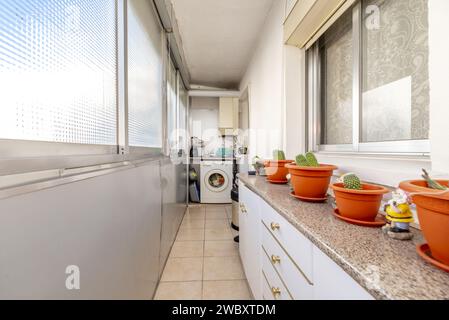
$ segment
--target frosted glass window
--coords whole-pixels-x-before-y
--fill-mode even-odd
[[[62,1],[46,0],[0,0],[0,139],[11,139],[88,144],[117,145],[116,95],[116,57],[117,41],[115,0],[66,0]]]
[[[178,125],[180,132],[180,138],[179,140],[180,144],[180,148],[186,150],[188,141],[187,140],[187,113],[188,97],[188,93],[184,86],[180,77],[179,78],[179,116]]]
[[[428,33],[428,0],[396,0],[392,1],[376,0],[364,1],[363,2],[364,21],[363,26],[363,79],[362,142],[372,142],[429,139],[429,71],[428,66],[429,56]],[[368,9],[370,8],[377,8],[376,12]]]
[[[322,81],[324,91],[322,97],[323,113],[323,130],[322,143],[331,145],[338,144],[352,144],[353,140],[353,78],[353,46],[352,39],[353,35],[352,30],[352,15],[349,13],[339,19],[332,29],[325,33],[320,41],[322,56]]]
[[[177,149],[177,132],[176,132],[178,125],[178,110],[177,106],[178,102],[177,83],[177,74],[176,69],[172,61],[170,59],[169,62],[167,74],[167,94],[168,98],[167,127],[169,139],[169,150]]]
[[[128,87],[129,137],[129,142],[130,146],[160,148],[162,147],[162,91],[163,71],[162,48],[162,31],[150,1],[134,0],[129,0],[128,5],[128,78],[129,82]]]

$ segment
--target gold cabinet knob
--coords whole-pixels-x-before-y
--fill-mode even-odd
[[[272,289],[272,293],[275,298],[279,296],[280,294],[281,296],[281,290],[278,288],[273,287]]]
[[[280,229],[280,225],[277,223],[272,222],[271,224],[271,228],[274,232],[275,231]]]
[[[241,212],[243,213],[247,213],[247,211],[245,206],[242,202],[240,205]]]
[[[272,255],[271,258],[273,264],[279,263],[281,262],[281,258],[278,256]]]

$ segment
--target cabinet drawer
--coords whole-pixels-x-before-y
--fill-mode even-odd
[[[314,291],[314,298],[317,300],[375,300],[372,296],[353,279],[339,266],[326,255],[317,248],[314,248],[314,272],[315,276]]]
[[[275,239],[267,229],[263,226],[262,237],[262,256],[265,256],[277,272],[291,294],[293,299],[298,300],[309,300],[313,299],[313,289],[312,282],[307,277],[301,269],[280,246]]]
[[[263,295],[266,300],[292,300],[291,296],[287,289],[282,282],[266,256],[262,257],[262,266],[262,272],[264,284],[264,291]]]
[[[312,260],[313,250],[313,244],[294,227],[291,224],[263,200],[260,205],[262,222],[266,230],[277,240],[279,244],[304,274],[304,275],[310,282],[314,283],[312,267],[313,268]]]

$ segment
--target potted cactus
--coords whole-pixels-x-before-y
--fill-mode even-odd
[[[294,162],[291,160],[286,160],[284,151],[278,150],[273,150],[273,160],[269,160],[265,162],[265,168],[267,176],[267,180],[271,183],[280,184],[284,184],[288,183],[287,174],[288,176],[288,170],[285,166],[289,163]]]
[[[286,166],[288,169],[291,176],[291,181],[295,197],[301,200],[311,202],[322,202],[327,200],[327,194],[332,175],[334,170],[338,169],[336,166],[324,164],[320,164],[313,153],[310,152],[304,155],[298,155],[294,164],[290,164]]]
[[[384,187],[370,184],[362,183],[358,177],[354,174],[346,174],[336,183],[331,186],[334,192],[339,213],[343,217],[356,221],[369,222],[374,222],[379,213],[380,208],[383,195],[389,193],[389,190]]]
[[[449,184],[449,180],[433,180],[425,169],[423,169],[422,180],[413,180],[405,181],[400,183],[399,188],[409,193],[423,192],[428,193],[437,193],[444,190],[448,189]]]
[[[425,170],[423,170],[423,180],[416,180],[401,182],[400,188],[410,193],[411,198],[416,207],[421,228],[425,238],[428,243],[417,247],[418,252],[424,259],[449,272],[449,180],[433,180]],[[427,247],[430,252],[430,255],[425,252]]]

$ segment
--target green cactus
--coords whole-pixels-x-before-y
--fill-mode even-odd
[[[298,155],[296,158],[296,164],[301,167],[305,167],[309,166],[308,162],[305,156],[303,155]]]
[[[285,154],[284,151],[280,150],[274,150],[273,153],[273,159],[277,161],[281,161],[286,160]]]
[[[428,173],[424,168],[423,170],[423,174],[422,176],[426,181],[429,188],[437,190],[443,190],[441,191],[447,190],[449,189],[436,181],[432,179]]]
[[[343,179],[344,186],[346,189],[357,190],[362,190],[362,185],[361,181],[357,175],[353,174],[348,174],[342,177]]]
[[[308,166],[313,167],[318,167],[320,166],[318,161],[316,157],[312,152],[307,152],[305,156],[306,160],[307,160]]]

